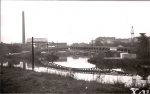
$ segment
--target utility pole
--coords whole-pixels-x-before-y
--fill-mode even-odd
[[[32,36],[32,70],[34,70],[34,40]]]

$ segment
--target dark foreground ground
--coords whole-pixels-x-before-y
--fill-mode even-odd
[[[102,84],[95,82],[93,82],[79,81],[69,77],[65,77],[56,75],[43,73],[39,73],[31,71],[24,70],[19,68],[3,68],[3,74],[0,74],[1,88],[0,86],[1,92],[2,93],[40,93],[65,94],[99,94],[103,93],[124,94],[130,94],[132,93],[129,88],[125,88],[124,86],[120,84],[110,85]],[[87,90],[86,88],[87,86]]]

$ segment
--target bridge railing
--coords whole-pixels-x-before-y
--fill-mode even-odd
[[[84,50],[90,50],[98,52],[99,51],[109,51],[111,47],[101,46],[70,46],[71,49]],[[135,48],[131,47],[116,47],[117,51],[128,52],[130,52]]]

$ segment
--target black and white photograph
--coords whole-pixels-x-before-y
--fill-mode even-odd
[[[150,94],[150,1],[146,0],[143,1],[137,0],[75,0],[0,0],[0,22],[0,87],[0,94],[7,93],[32,94],[110,94]]]

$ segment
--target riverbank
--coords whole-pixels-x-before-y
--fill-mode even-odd
[[[2,87],[1,86],[1,91],[4,93],[48,93],[67,94],[95,94],[104,93],[125,94],[131,94],[131,92],[129,88],[126,88],[122,85],[124,84],[116,84],[114,85],[102,84],[95,82],[89,82],[76,80],[72,78],[68,77],[65,77],[57,75],[52,74],[40,73],[34,72],[29,70],[25,70],[18,68],[10,68],[7,67],[3,68],[3,73],[0,78],[1,83],[0,83]]]
[[[133,74],[137,74],[141,76],[146,75],[144,76],[148,76],[150,73],[150,60],[140,59],[104,59],[100,57],[102,56],[96,56],[94,57],[93,57],[89,59],[88,58],[88,62],[89,62],[96,65],[98,68],[103,69],[115,69],[119,68],[123,69],[126,73]]]

